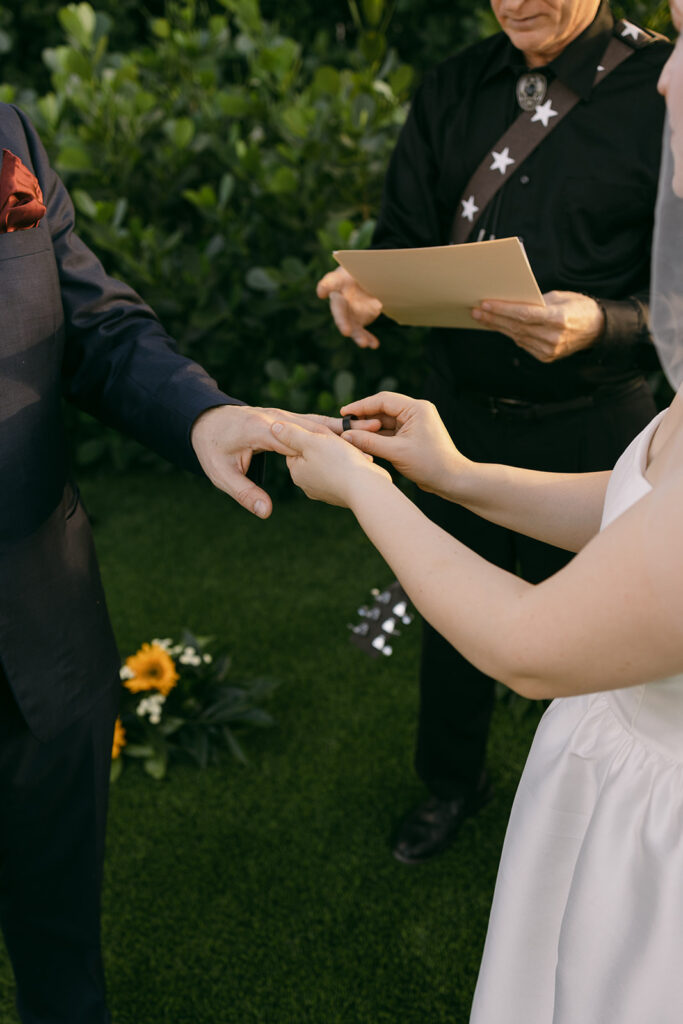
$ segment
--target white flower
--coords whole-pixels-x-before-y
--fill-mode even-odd
[[[195,648],[187,645],[178,659],[180,664],[186,665],[197,666],[201,664],[201,658],[197,653]]]
[[[164,638],[162,639],[156,638],[151,640],[151,644],[158,646],[167,652],[170,651],[173,642],[171,638]]]
[[[130,679],[135,677],[135,673],[129,666],[124,664],[120,669],[119,673],[121,681],[122,680]]]
[[[203,659],[204,663],[208,664],[212,663],[213,659],[211,655],[207,653],[203,655]]]
[[[148,717],[150,723],[156,725],[161,721],[162,711],[166,698],[163,694],[158,693],[150,695],[142,699],[137,706],[136,710],[136,714],[141,717]]]

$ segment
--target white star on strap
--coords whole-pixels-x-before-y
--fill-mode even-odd
[[[639,28],[633,24],[629,22],[625,22],[625,26],[621,34],[622,38],[628,37],[632,37],[633,39],[638,40],[641,33]]]
[[[605,71],[605,67],[601,64],[600,63],[597,67],[597,71],[600,72],[601,72]]]
[[[537,105],[535,108],[535,112],[530,122],[542,122],[544,127],[548,127],[550,118],[558,116],[558,112],[552,109],[552,99],[548,99],[543,105]]]
[[[509,147],[506,146],[501,153],[492,150],[493,162],[490,168],[491,171],[498,170],[503,175],[505,175],[509,165],[515,163],[515,160],[509,156]]]
[[[473,223],[475,213],[479,212],[479,207],[475,203],[475,198],[472,194],[467,200],[461,200],[463,208],[461,216],[466,219],[471,223]]]

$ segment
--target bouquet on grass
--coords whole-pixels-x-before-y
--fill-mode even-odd
[[[227,685],[226,679],[230,666],[229,655],[211,649],[211,638],[195,636],[185,629],[178,643],[171,638],[152,640],[126,659],[120,671],[123,688],[120,715],[116,723],[112,756],[111,778],[114,782],[121,774],[124,757],[140,759],[147,773],[158,780],[165,777],[170,756],[190,759],[202,767],[216,760],[226,748],[243,764],[247,759],[235,732],[245,726],[269,726],[273,724],[272,715],[257,705],[269,696],[278,682],[262,676],[237,685]]]

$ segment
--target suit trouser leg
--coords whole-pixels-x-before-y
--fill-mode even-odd
[[[100,897],[112,737],[118,699],[118,684],[85,715],[51,741],[40,743],[29,732],[0,671],[0,922],[16,979],[18,1011],[23,1024],[106,1024],[110,1021],[105,1002],[105,986],[100,944]]]
[[[437,393],[430,396],[436,403],[449,431],[464,454],[478,461],[494,461],[551,471],[578,472],[610,468],[633,437],[648,423],[656,411],[650,392],[644,385],[611,402],[589,410],[529,423],[492,417],[486,410],[469,409]],[[415,768],[430,792],[441,799],[451,799],[472,790],[480,780],[484,767],[487,741],[494,698],[494,682],[469,663],[434,630],[425,623],[420,671],[420,709],[417,734]],[[428,494],[419,495],[419,505],[428,517],[489,561],[536,584],[560,569],[572,557],[566,552],[494,526],[455,505]]]

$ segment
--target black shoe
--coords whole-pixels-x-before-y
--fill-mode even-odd
[[[473,814],[488,800],[491,794],[491,786],[485,774],[474,792],[447,801],[433,796],[412,810],[401,824],[398,830],[392,851],[395,858],[405,864],[417,864],[428,860],[445,850],[454,840],[464,819]]]

